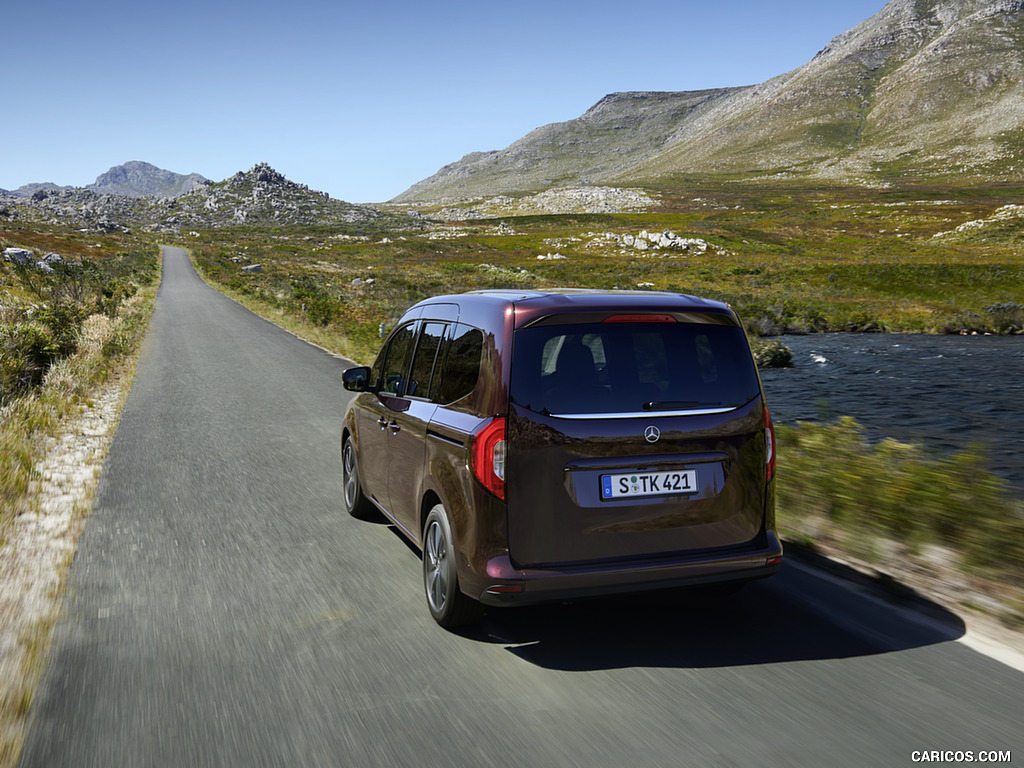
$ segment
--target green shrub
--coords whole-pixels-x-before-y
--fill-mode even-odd
[[[40,313],[39,318],[41,323],[46,326],[56,347],[57,355],[62,357],[72,354],[76,349],[78,336],[83,322],[88,314],[84,306],[76,302],[66,299],[59,299],[50,302]]]
[[[793,352],[779,339],[765,340],[753,337],[750,342],[755,361],[759,368],[785,368],[792,367]]]
[[[985,308],[985,314],[995,332],[1001,334],[1019,333],[1024,327],[1024,305],[1014,302],[1003,302],[991,305]]]
[[[944,544],[960,554],[962,566],[1024,576],[1024,520],[1006,490],[1004,482],[987,469],[984,452],[979,446],[947,455],[932,455],[923,446],[886,439],[871,445],[860,424],[846,416],[833,424],[778,425],[777,432],[779,446],[778,487],[780,516],[795,518],[814,517],[855,539],[862,533],[879,534],[903,543],[911,553],[927,543]]]
[[[318,326],[325,326],[337,320],[342,310],[343,304],[339,299],[332,296],[326,288],[308,278],[300,281],[292,281],[293,296],[302,306],[310,322]]]
[[[108,316],[114,318],[122,301],[135,293],[135,287],[120,278],[112,278],[102,281],[99,287],[97,308]]]
[[[40,384],[47,369],[59,355],[59,348],[46,328],[38,323],[1,323],[0,328],[0,403],[23,390]]]

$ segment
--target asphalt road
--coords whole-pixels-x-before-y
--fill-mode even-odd
[[[352,520],[343,510],[339,450],[340,419],[348,397],[339,384],[345,362],[294,338],[203,285],[181,249],[167,248],[157,307],[74,566],[50,663],[36,696],[21,766],[94,766],[894,766],[911,765],[914,750],[1010,750],[1024,757],[1024,675],[955,642],[963,627],[942,630],[860,596],[835,581],[790,563],[773,579],[753,585],[727,605],[709,604],[679,593],[489,613],[481,629],[460,636],[437,628],[422,602],[418,557],[389,526]]]

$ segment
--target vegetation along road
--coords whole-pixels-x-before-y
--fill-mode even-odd
[[[963,625],[926,623],[847,589],[842,583],[790,562],[771,580],[753,585],[725,605],[674,593],[489,614],[480,628],[465,636],[439,630],[422,603],[418,558],[387,525],[357,522],[342,509],[338,427],[347,398],[339,380],[346,363],[278,329],[203,284],[182,249],[165,248],[163,278],[152,323],[73,569],[48,668],[33,703],[33,719],[21,759],[22,766],[241,766],[388,765],[679,766],[907,765],[920,750],[1019,751],[1024,675],[957,642]]]

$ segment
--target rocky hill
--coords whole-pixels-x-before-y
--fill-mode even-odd
[[[756,86],[732,89],[671,93],[621,93],[608,95],[578,119],[539,128],[502,151],[469,154],[395,198],[400,202],[474,198],[586,183],[652,183],[676,175],[697,174],[736,178],[797,177],[881,183],[893,179],[955,179],[967,182],[1024,182],[1024,0],[892,0],[879,13],[835,38],[806,65]]]
[[[19,197],[30,197],[40,191],[47,192],[75,189],[70,186],[60,186],[50,182],[43,182],[41,183],[32,183],[24,185],[13,191],[0,190],[4,194]]]
[[[247,171],[237,173],[224,181],[199,187],[187,194],[173,200],[161,201],[161,207],[166,211],[165,222],[170,225],[197,227],[225,227],[249,225],[280,226],[351,223],[375,219],[384,215],[377,209],[370,206],[353,204],[331,198],[328,194],[310,189],[306,186],[291,181],[265,163],[260,163]]]
[[[153,197],[164,198],[177,197],[187,193],[207,182],[207,178],[195,173],[184,175],[161,169],[149,163],[138,161],[132,161],[114,167],[97,177],[96,181],[85,188],[100,194],[115,194],[133,197]]]
[[[221,182],[207,182],[178,197],[134,197],[122,194],[99,193],[91,189],[40,189],[29,198],[0,194],[0,221],[6,218],[28,222],[74,227],[92,231],[109,231],[141,228],[156,231],[168,231],[245,226],[275,227],[348,225],[380,219],[386,215],[376,208],[332,199],[326,193],[315,191],[287,179],[264,162]],[[411,226],[419,224],[413,217],[401,217]]]

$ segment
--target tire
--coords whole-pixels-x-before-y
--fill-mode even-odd
[[[424,587],[428,608],[435,621],[442,627],[453,628],[475,623],[483,616],[483,605],[464,594],[459,587],[453,542],[450,525],[442,505],[438,504],[431,509],[424,524],[423,535],[423,567]]]
[[[344,500],[347,510],[352,517],[362,520],[372,519],[376,514],[372,504],[364,495],[358,473],[355,449],[351,437],[346,437],[343,442],[342,449],[342,461]]]

